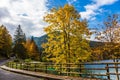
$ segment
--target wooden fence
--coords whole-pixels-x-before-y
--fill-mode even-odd
[[[6,65],[9,67],[18,69],[27,70],[40,72],[44,72],[50,74],[60,75],[65,76],[78,76],[83,77],[100,78],[104,79],[111,80],[111,75],[115,75],[116,76],[116,80],[119,80],[119,75],[120,75],[119,71],[120,67],[119,64],[120,66],[120,62],[116,62],[104,63],[85,63],[75,64],[71,63],[67,64],[55,64],[51,63],[39,62],[33,62],[25,63],[27,62],[22,63],[24,62],[19,63],[17,62],[18,63],[14,62],[8,62]],[[114,72],[109,71],[112,69],[114,69]],[[69,68],[68,66],[69,64]]]

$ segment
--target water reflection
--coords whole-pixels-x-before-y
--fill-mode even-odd
[[[99,65],[95,64],[91,64],[93,65],[85,65],[85,68],[105,68],[107,66],[104,64],[97,64]],[[91,73],[96,74],[106,74],[107,73],[106,70],[90,70],[87,72]],[[110,79],[113,80],[117,80],[117,76],[115,75],[110,75]],[[109,68],[109,72],[112,73],[116,73],[116,72],[115,68]],[[102,61],[94,62],[96,63],[103,62],[101,63],[108,62],[113,62],[113,60],[106,60]],[[107,76],[98,76],[100,77],[96,76],[98,78],[107,79]],[[116,66],[112,64],[110,65],[108,66],[110,67],[114,67]],[[120,73],[120,69],[118,69],[118,73]],[[120,65],[118,65],[119,66],[120,68]],[[95,77],[95,76],[94,75],[94,77]],[[119,75],[119,77],[120,77],[120,76]]]

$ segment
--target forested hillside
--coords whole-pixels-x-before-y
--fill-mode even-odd
[[[42,49],[41,45],[43,45],[41,44],[47,42],[47,35],[44,35],[40,37],[33,37],[34,40],[39,49]]]

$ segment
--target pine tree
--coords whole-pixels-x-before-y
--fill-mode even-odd
[[[15,33],[14,38],[14,46],[13,51],[18,59],[19,58],[25,59],[27,57],[26,53],[26,49],[24,45],[26,41],[26,37],[24,32],[23,34],[23,32],[20,25],[18,25],[18,26]]]
[[[21,43],[26,41],[26,37],[24,32],[23,34],[23,30],[22,30],[20,25],[18,25],[18,26],[15,33],[14,38],[14,43]]]

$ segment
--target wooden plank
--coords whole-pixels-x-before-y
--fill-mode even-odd
[[[74,67],[62,67],[63,69],[67,69],[67,68],[71,69],[75,69],[88,70],[107,70],[104,68],[86,68]]]
[[[69,73],[70,74],[84,74],[88,75],[101,76],[108,76],[105,74],[95,74],[91,73],[93,74],[89,73],[85,73],[75,72],[60,72],[65,74]]]
[[[107,68],[120,68],[120,66],[110,66]]]
[[[120,73],[108,73],[111,75],[120,75]]]

